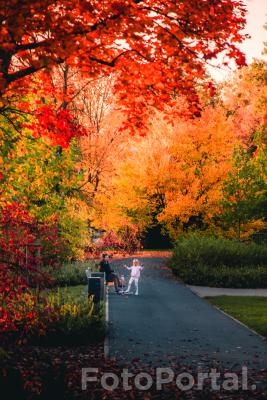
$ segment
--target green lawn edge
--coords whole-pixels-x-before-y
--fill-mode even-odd
[[[218,308],[241,322],[253,330],[267,339],[267,297],[241,296],[216,296],[214,297],[204,297],[207,301]]]

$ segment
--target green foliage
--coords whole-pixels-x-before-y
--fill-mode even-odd
[[[264,218],[266,216],[267,196],[267,154],[264,145],[264,130],[257,132],[254,136],[254,140],[255,146],[247,151],[243,148],[235,149],[233,161],[233,169],[229,174],[223,185],[223,201],[222,199],[223,212],[222,219],[230,226],[235,226],[238,239],[240,238],[242,225],[250,221]],[[253,157],[256,149],[258,153],[257,157]]]
[[[85,270],[90,267],[94,271],[98,270],[97,264],[93,261],[87,261],[85,262],[81,262],[67,263],[63,265],[60,269],[52,271],[52,277],[55,281],[55,286],[73,286],[85,284],[87,283],[87,280]]]
[[[238,288],[245,287],[249,288],[262,287],[267,287],[267,247],[258,245],[254,243],[247,244],[227,239],[203,236],[195,233],[188,236],[184,235],[177,240],[174,249],[171,264],[174,273],[178,275],[185,283],[205,286],[224,287],[234,287]]]
[[[249,266],[232,268],[221,266],[211,268],[198,265],[191,268],[174,268],[173,272],[179,276],[185,283],[190,285],[231,288],[267,288],[267,268],[259,266]]]
[[[101,342],[104,338],[106,329],[104,319],[104,307],[102,303],[99,307],[94,305],[92,297],[88,298],[86,288],[85,286],[78,286],[74,288],[65,288],[67,289],[58,288],[46,294],[47,301],[51,308],[57,315],[57,319],[52,322],[45,336],[38,339],[38,344],[53,345],[78,345]]]
[[[81,156],[77,144],[73,141],[68,148],[52,145],[43,137],[34,138],[31,131],[23,125],[26,117],[17,117],[15,128],[0,115],[0,165],[1,173],[0,177],[2,189],[0,193],[0,202],[17,202],[24,205],[30,213],[38,222],[56,223],[61,237],[65,243],[65,251],[63,256],[65,260],[75,257],[79,260],[83,255],[85,245],[88,241],[87,204],[80,189],[83,182],[83,173],[76,168]]]
[[[194,266],[199,265],[210,267],[224,266],[229,267],[249,266],[258,265],[267,266],[267,247],[258,245],[254,243],[245,243],[228,239],[206,236],[196,233],[189,235],[181,235],[175,244],[173,255],[173,261],[177,266],[180,265],[190,268]]]

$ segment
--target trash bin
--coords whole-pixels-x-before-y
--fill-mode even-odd
[[[105,300],[105,272],[92,272],[91,275],[91,277],[97,277],[101,278],[101,300]]]
[[[98,303],[102,300],[104,300],[104,279],[100,277],[93,277],[91,276],[88,280],[88,296],[94,295],[94,303]]]

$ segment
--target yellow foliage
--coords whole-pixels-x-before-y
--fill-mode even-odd
[[[94,304],[92,296],[85,300],[85,304],[78,303],[72,302],[74,301],[63,293],[59,287],[56,292],[49,295],[47,300],[50,307],[58,311],[61,316],[68,317],[76,318],[83,315],[86,312],[87,317],[90,319],[94,311]],[[84,310],[86,305],[86,311]]]

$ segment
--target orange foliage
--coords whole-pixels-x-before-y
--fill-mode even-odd
[[[226,177],[231,168],[231,160],[234,146],[239,142],[233,132],[231,120],[226,119],[225,113],[220,106],[214,107],[209,106],[205,109],[201,118],[189,124],[185,122],[178,123],[174,128],[176,140],[172,147],[171,151],[173,157],[169,171],[169,177],[171,184],[166,187],[165,195],[166,199],[166,207],[159,219],[165,221],[174,220],[178,217],[181,222],[188,222],[189,218],[193,216],[201,216],[204,221],[210,221],[212,217],[219,214],[220,210],[221,189],[223,181]]]
[[[262,61],[256,61],[249,66],[241,69],[241,70],[235,73],[231,79],[224,83],[223,88],[223,98],[225,106],[229,114],[233,115],[233,120],[235,133],[242,141],[246,145],[251,145],[253,141],[253,134],[258,130],[260,126],[266,124],[266,119],[267,89],[266,85],[267,79],[267,64]]]
[[[242,0],[219,0],[211,6],[210,1],[189,0],[185,2],[176,2],[169,0],[143,0],[115,1],[105,0],[94,2],[87,0],[76,2],[72,0],[53,0],[34,1],[7,0],[0,9],[0,88],[2,93],[7,91],[20,92],[27,91],[29,82],[28,77],[37,72],[62,63],[67,60],[72,66],[76,66],[89,77],[98,77],[113,72],[117,74],[115,88],[121,103],[128,112],[127,126],[131,129],[137,128],[144,129],[144,120],[148,115],[148,106],[162,107],[166,103],[172,103],[174,91],[184,94],[192,104],[191,114],[199,114],[198,99],[195,89],[195,83],[205,75],[205,64],[222,52],[230,59],[235,59],[238,66],[244,64],[244,55],[237,49],[236,44],[244,39],[244,35],[240,33],[245,24],[245,16],[246,10]]]
[[[231,120],[227,120],[221,107],[214,108],[210,106],[203,113],[202,117],[191,122],[180,119],[173,120],[173,126],[164,119],[164,114],[160,113],[150,120],[151,125],[149,135],[145,137],[133,137],[127,144],[127,151],[121,154],[116,166],[116,171],[109,184],[111,189],[109,198],[101,197],[102,211],[103,216],[113,228],[122,224],[134,223],[141,231],[152,222],[151,215],[156,212],[160,221],[168,225],[170,230],[173,223],[178,220],[183,223],[187,223],[190,217],[201,215],[205,221],[210,221],[220,210],[221,189],[222,183],[231,167],[231,159],[234,145],[239,142],[233,132]]]

